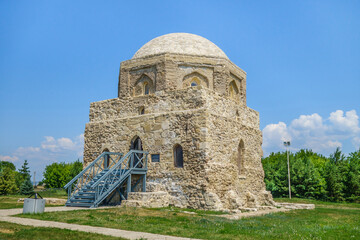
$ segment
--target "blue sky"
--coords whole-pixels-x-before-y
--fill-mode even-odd
[[[5,1],[0,1],[0,160],[11,160],[19,167],[25,158],[29,160],[31,169],[37,171],[37,180],[41,179],[41,171],[46,165],[56,161],[70,162],[82,157],[83,131],[88,118],[90,102],[116,97],[120,62],[129,59],[144,44],[155,37],[172,32],[189,32],[205,37],[219,46],[233,62],[247,72],[247,102],[249,107],[259,111],[264,138],[263,146],[265,155],[273,151],[283,151],[282,140],[291,139],[293,151],[306,147],[328,156],[339,145],[346,154],[356,150],[360,147],[360,129],[359,125],[360,103],[360,1],[182,1]]]

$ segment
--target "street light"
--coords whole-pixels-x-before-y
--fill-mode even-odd
[[[289,194],[289,199],[291,199],[291,187],[290,176],[290,172],[289,157],[289,153],[288,148],[290,145],[290,141],[286,141],[285,143],[284,141],[284,145],[286,148],[287,153],[287,157],[288,173],[288,178]]]

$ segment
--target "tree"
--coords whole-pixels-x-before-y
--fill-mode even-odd
[[[352,201],[360,201],[360,148],[359,150],[349,154],[348,161],[349,165],[348,169],[346,182],[345,186],[346,186],[345,192],[347,200]]]
[[[1,171],[1,170],[5,168],[9,168],[14,171],[16,170],[16,168],[14,164],[10,162],[4,161],[0,161],[0,173]]]
[[[81,163],[79,159],[78,160],[72,163],[71,165],[70,172],[70,177],[69,175],[70,180],[69,181],[79,174],[83,169],[83,166],[82,161]]]
[[[24,178],[24,180],[27,179],[28,175],[30,178],[30,171],[29,169],[27,160],[24,160],[24,162],[20,169],[19,168],[19,172]]]
[[[15,193],[18,189],[15,179],[16,172],[12,166],[14,164],[10,163],[8,164],[4,164],[4,161],[2,161],[0,172],[0,195],[3,195]]]
[[[34,191],[33,186],[31,182],[30,177],[28,177],[21,185],[20,190],[20,194],[25,195],[29,195],[33,193]]]
[[[334,153],[330,155],[329,160],[325,165],[324,178],[325,176],[326,184],[327,198],[331,201],[341,201],[345,200],[344,197],[344,191],[345,187],[344,183],[345,181],[344,176],[344,172],[346,172],[347,165],[345,159],[345,157],[340,150],[340,148],[337,148]]]
[[[45,170],[43,174],[44,177],[43,182],[45,183],[45,187],[48,188],[61,188],[65,185],[82,170],[82,164],[78,159],[78,161],[71,163],[54,163],[47,166],[46,166]]]
[[[27,160],[24,160],[24,162],[20,169],[17,171],[19,171],[16,175],[16,185],[19,187],[21,187],[22,183],[26,180],[31,177],[30,172],[28,165],[28,164]]]

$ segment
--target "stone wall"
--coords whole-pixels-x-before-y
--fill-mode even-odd
[[[153,56],[140,59],[133,59],[122,62],[120,67],[118,96],[121,98],[134,96],[134,90],[139,79],[144,75],[150,78],[154,86],[154,91],[168,91],[179,90],[183,88],[183,80],[190,74],[196,73],[202,76],[207,81],[207,88],[213,90],[223,96],[227,96],[229,92],[229,85],[231,81],[235,81],[238,88],[239,93],[236,97],[236,101],[242,106],[246,106],[246,73],[230,61],[226,59],[207,57],[179,55],[175,54],[160,54],[162,55]]]
[[[90,109],[90,121],[86,126],[85,132],[84,163],[86,165],[95,159],[97,155],[107,148],[111,151],[125,153],[129,151],[131,141],[136,135],[141,138],[144,150],[148,151],[152,154],[160,154],[160,163],[154,163],[149,159],[147,180],[148,184],[169,194],[169,203],[176,206],[205,209],[237,209],[243,207],[254,207],[271,203],[271,196],[267,196],[263,180],[264,176],[261,163],[261,132],[259,128],[259,117],[257,112],[250,109],[213,90],[198,86],[178,90],[158,91],[150,95],[134,97],[129,96],[92,103]],[[183,147],[184,159],[184,168],[178,168],[174,167],[173,148],[177,143]],[[237,149],[241,138],[245,147],[244,160],[244,170],[240,176],[236,163]],[[145,107],[145,115],[139,115],[138,107]]]

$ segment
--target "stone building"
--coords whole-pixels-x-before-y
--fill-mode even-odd
[[[207,39],[193,34],[183,33],[172,33],[155,38],[140,48],[131,59],[121,63],[120,69],[117,98],[91,103],[89,116],[90,122],[86,124],[85,133],[84,162],[85,166],[94,160],[94,156],[104,151],[127,153],[131,149],[142,149],[150,153],[147,176],[147,191],[163,193],[159,195],[171,205],[190,208],[219,210],[228,209],[256,208],[266,205],[273,205],[271,194],[265,190],[264,174],[261,162],[262,150],[262,134],[259,128],[259,113],[246,106],[246,73],[232,62],[221,49]]]

